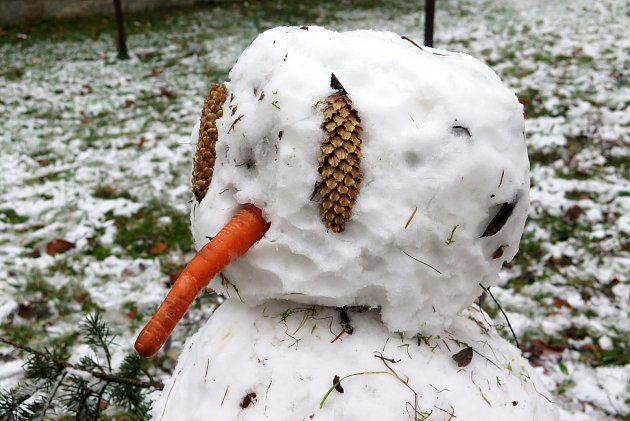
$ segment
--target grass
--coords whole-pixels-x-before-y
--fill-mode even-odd
[[[0,189],[4,203],[0,213],[0,244],[9,251],[0,264],[10,273],[6,292],[19,302],[46,300],[1,326],[1,333],[21,342],[74,341],[70,330],[82,312],[104,307],[111,297],[84,287],[90,282],[118,287],[124,283],[146,282],[141,269],[125,280],[119,274],[138,265],[166,276],[180,270],[192,248],[186,204],[190,192],[171,193],[190,182],[188,135],[209,84],[224,80],[235,57],[263,29],[280,24],[316,24],[344,28],[374,25],[405,32],[416,37],[421,31],[422,2],[408,0],[324,1],[255,0],[248,2],[208,2],[189,8],[125,15],[131,61],[120,62],[115,59],[115,25],[111,17],[42,23],[25,27],[6,27],[0,38],[0,111],[7,116],[0,147],[6,162],[19,162],[6,173],[25,177]],[[624,71],[623,47],[603,34],[578,33],[584,28],[598,29],[587,23],[548,30],[549,18],[542,14],[529,21],[526,16],[510,16],[510,3],[492,4],[492,11],[483,10],[489,3],[461,1],[441,5],[436,43],[448,49],[466,51],[485,60],[518,95],[525,110],[529,152],[540,211],[531,214],[517,257],[508,268],[506,284],[492,289],[507,312],[527,316],[529,329],[520,339],[524,342],[537,338],[556,344],[566,339],[596,343],[604,333],[613,339],[612,350],[579,350],[562,356],[564,363],[592,368],[627,364],[627,332],[623,330],[623,303],[618,291],[629,282],[621,260],[630,254],[630,237],[617,222],[628,212],[625,200],[630,192],[622,187],[630,177],[630,156],[624,151],[627,122],[618,116],[630,103],[622,94],[629,83]],[[150,304],[124,299],[104,314],[124,330],[133,331],[150,311]],[[74,250],[51,259],[41,251],[49,239],[70,236],[85,242]],[[191,320],[203,320],[218,299],[207,294],[195,303]],[[554,325],[562,316],[583,321],[548,336],[542,326]],[[566,392],[569,404],[575,384],[549,375],[557,396]],[[567,209],[576,204],[595,215],[571,221],[564,216]],[[557,132],[564,137],[564,146],[537,145],[536,140]],[[580,307],[557,309],[555,298],[582,300]],[[120,265],[120,270],[89,275],[89,268]],[[504,323],[495,305],[486,301],[486,309],[498,323]],[[176,350],[186,333],[197,326],[193,322],[172,341]],[[46,331],[57,324],[69,331],[52,338]],[[150,278],[150,287],[167,285],[167,276]],[[557,362],[541,360],[550,373],[557,372]],[[157,364],[166,370],[174,363],[165,355]],[[445,235],[446,242],[458,240],[455,229]],[[604,160],[588,163],[589,154]],[[27,39],[17,40],[16,33],[26,33]],[[34,272],[19,266],[41,268]],[[613,272],[616,282],[604,275]]]
[[[133,257],[150,257],[161,253],[168,249],[173,249],[188,252],[192,250],[192,236],[190,232],[190,222],[188,214],[182,213],[167,205],[152,200],[148,205],[129,217],[112,217],[117,227],[115,243],[123,248],[126,255]]]
[[[13,209],[0,209],[0,221],[13,225],[22,223],[28,221],[28,217],[20,215]]]

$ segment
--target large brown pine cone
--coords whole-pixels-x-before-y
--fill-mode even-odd
[[[352,209],[358,194],[362,175],[360,170],[361,150],[361,133],[362,129],[357,111],[353,108],[352,103],[344,90],[339,90],[327,98],[324,110],[324,121],[321,126],[327,137],[322,141],[321,148],[322,153],[319,159],[319,172],[321,176],[319,191],[321,197],[320,214],[326,227],[337,233],[344,231],[346,221],[350,218]]]
[[[205,197],[212,179],[216,155],[216,142],[218,138],[218,133],[216,125],[216,121],[223,116],[222,107],[228,95],[227,89],[224,84],[213,84],[206,98],[201,114],[201,122],[199,130],[199,137],[193,163],[192,189],[196,199],[199,203]]]

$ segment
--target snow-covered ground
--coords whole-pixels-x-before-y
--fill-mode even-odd
[[[282,24],[321,24],[337,30],[368,28],[394,31],[422,41],[422,14],[417,1],[398,1],[353,7],[346,2],[308,2],[290,6],[268,1],[253,5],[204,8],[171,14],[165,19],[135,17],[128,20],[131,61],[116,61],[111,24],[59,28],[0,30],[0,280],[0,334],[39,348],[52,343],[73,344],[77,322],[86,311],[99,307],[120,333],[118,353],[127,352],[142,321],[165,294],[170,275],[181,269],[193,250],[189,230],[190,130],[195,123],[209,84],[223,80],[245,46],[263,29]],[[609,420],[630,418],[630,111],[630,50],[628,4],[623,0],[531,1],[449,0],[438,3],[435,46],[471,54],[489,64],[518,95],[527,113],[526,127],[532,170],[531,212],[519,255],[501,274],[501,286],[491,289],[505,310],[523,348],[559,404],[571,410],[574,420]],[[176,332],[163,368],[168,371],[186,336],[195,330],[211,311],[213,297],[207,295]],[[0,348],[0,388],[15,383],[19,362],[7,346]],[[483,304],[498,326],[506,322],[488,297]],[[58,238],[73,243],[50,243]]]

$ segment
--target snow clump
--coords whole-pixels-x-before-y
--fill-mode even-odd
[[[516,254],[529,206],[529,165],[523,130],[522,106],[491,69],[468,55],[422,47],[394,33],[366,31],[339,33],[316,27],[278,27],[262,33],[243,53],[230,73],[229,92],[218,127],[214,175],[207,195],[192,211],[192,225],[197,247],[202,247],[244,203],[255,203],[272,226],[265,236],[244,256],[228,266],[223,272],[247,304],[258,305],[274,298],[327,306],[361,305],[381,309],[382,320],[390,331],[437,333],[453,324],[454,317],[481,293],[479,285],[494,286],[501,266]],[[335,92],[332,74],[340,81],[362,122],[362,184],[344,232],[335,233],[325,227],[319,214],[318,163],[325,132],[322,128],[324,100]],[[211,285],[221,291],[221,283],[216,280]],[[198,132],[193,130],[193,145]]]

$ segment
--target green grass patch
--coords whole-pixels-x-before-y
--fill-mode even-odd
[[[186,252],[192,249],[193,240],[190,231],[190,221],[188,213],[181,213],[169,206],[161,203],[153,199],[149,204],[130,217],[114,217],[118,229],[114,243],[121,246],[130,257],[151,257],[159,254],[167,249],[172,250],[176,249]],[[166,248],[158,245],[163,244]]]
[[[17,224],[26,222],[29,218],[25,216],[20,215],[12,209],[0,209],[0,221],[12,224]]]

